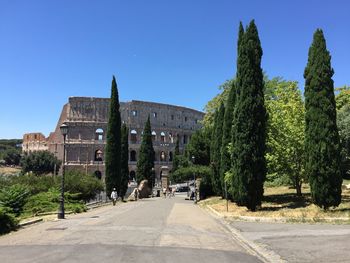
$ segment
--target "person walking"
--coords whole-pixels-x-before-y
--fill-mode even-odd
[[[113,188],[113,191],[111,193],[111,197],[113,204],[113,206],[115,206],[118,196],[116,189],[117,188]]]

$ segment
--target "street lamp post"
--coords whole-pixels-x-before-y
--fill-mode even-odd
[[[58,214],[58,219],[63,219],[65,218],[64,199],[64,183],[65,171],[66,153],[66,136],[68,132],[68,127],[64,122],[60,127],[61,132],[63,136],[63,161],[62,170],[61,189],[60,204]]]
[[[151,181],[151,197],[153,197],[153,189],[155,186],[155,170],[153,166],[151,169],[152,174],[151,177],[152,178]]]
[[[196,178],[195,171],[193,175],[194,179],[194,202],[197,203],[197,195],[196,182]],[[192,156],[191,159],[192,159],[192,163],[195,164],[195,156]]]

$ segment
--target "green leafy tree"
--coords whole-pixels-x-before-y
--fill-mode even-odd
[[[211,179],[213,188],[213,192],[218,195],[222,195],[222,186],[221,188],[222,183],[220,179],[220,168],[221,154],[222,134],[223,122],[225,110],[224,105],[225,104],[221,103],[220,107],[215,115],[214,122],[214,127],[211,140],[212,143],[210,148],[211,154],[210,153],[211,160],[211,164],[212,174]]]
[[[341,108],[338,112],[337,119],[337,123],[339,131],[341,147],[342,167],[342,172],[343,178],[346,177],[348,178],[350,174],[350,104]]]
[[[61,164],[61,161],[56,158],[53,154],[47,151],[37,151],[24,155],[21,160],[22,172],[23,173],[31,172],[38,175],[52,173],[54,173],[55,165],[58,171]]]
[[[267,146],[268,150],[266,154],[268,172],[267,179],[276,183],[291,185],[295,187],[297,195],[301,195],[301,190],[302,184],[305,179],[304,166],[304,142],[305,116],[304,103],[302,99],[301,94],[296,82],[286,81],[276,78],[267,84],[272,93],[265,99],[269,118],[268,123],[268,135]]]
[[[154,168],[154,163],[155,153],[153,147],[151,131],[151,127],[150,120],[149,116],[148,116],[143,133],[138,162],[137,163],[137,171],[136,169],[137,183],[139,183],[144,179],[148,180],[149,186],[152,187],[153,185],[153,175],[152,168]]]
[[[215,112],[220,108],[221,103],[225,103],[229,94],[229,92],[235,80],[231,79],[230,80],[226,80],[223,84],[219,86],[220,93],[217,95],[207,103],[204,109],[205,111],[205,115],[203,121],[203,125],[207,130],[211,130],[213,128],[214,122],[214,116]]]
[[[336,90],[338,93],[336,96],[336,104],[337,110],[339,110],[343,108],[345,106],[349,106],[350,104],[350,86],[344,86],[340,88],[336,88]]]
[[[266,126],[267,116],[264,103],[264,90],[263,73],[261,67],[262,50],[256,26],[253,19],[242,37],[239,46],[239,51],[237,63],[237,72],[236,83],[238,91],[233,128],[233,170],[232,195],[237,204],[246,206],[250,210],[255,211],[257,206],[260,206],[263,194],[263,186],[266,175],[266,167],[265,152],[266,146],[265,142],[266,136]]]
[[[129,171],[128,164],[129,149],[128,140],[129,129],[127,128],[126,124],[122,124],[121,137],[121,190],[120,195],[123,199],[125,195],[128,188]]]
[[[195,157],[195,163],[199,165],[209,165],[210,161],[210,135],[207,129],[201,128],[203,129],[198,130],[194,133],[192,134],[190,142],[187,144],[186,149],[186,154],[188,158]]]
[[[21,155],[19,151],[19,150],[12,148],[10,149],[9,149],[4,152],[3,159],[7,165],[19,165],[21,159]]]
[[[105,178],[106,190],[107,196],[110,196],[113,188],[117,188],[117,192],[120,193],[121,181],[121,123],[119,99],[116,81],[114,76],[113,76],[111,88],[111,95],[109,111],[109,116],[107,130],[107,139],[105,153]]]
[[[3,158],[3,156],[7,150],[15,150],[19,153],[21,153],[21,148],[22,140],[20,139],[0,139],[0,160],[4,159]]]
[[[211,172],[210,167],[201,165],[191,165],[189,166],[180,168],[173,173],[171,173],[170,178],[171,181],[177,183],[182,183],[189,180],[193,180],[195,175],[196,177],[197,178],[210,177]]]
[[[332,77],[334,72],[331,66],[331,57],[329,52],[326,47],[326,42],[323,33],[321,29],[317,29],[313,37],[313,41],[308,54],[308,61],[304,72],[305,84],[305,106],[306,112],[305,123],[306,127],[305,132],[305,145],[306,161],[305,168],[306,174],[309,178],[312,198],[314,203],[320,207],[326,209],[332,206],[338,206],[341,201],[341,188],[342,182],[340,160],[340,144],[338,131],[336,123],[336,107]]]

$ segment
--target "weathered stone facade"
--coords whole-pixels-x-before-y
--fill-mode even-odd
[[[39,151],[48,150],[47,139],[42,133],[28,133],[23,135],[23,139],[22,148],[23,152],[27,153],[35,151]]]
[[[204,118],[204,113],[191,109],[183,107],[164,104],[140,101],[120,102],[121,121],[126,123],[129,129],[129,170],[131,179],[135,178],[137,160],[141,142],[142,132],[148,115],[150,116],[155,154],[155,166],[156,180],[160,181],[161,173],[161,166],[167,166],[171,169],[175,146],[177,138],[179,138],[180,146],[180,151],[182,151],[191,138],[192,133],[201,127],[200,121]],[[104,150],[106,142],[105,138],[108,120],[109,99],[104,98],[70,97],[68,103],[64,105],[63,109],[55,130],[47,139],[47,145],[50,152],[55,153],[58,158],[63,159],[63,138],[59,128],[63,122],[68,125],[68,133],[66,139],[66,167],[69,169],[79,169],[90,173],[94,173],[99,177],[104,178]]]

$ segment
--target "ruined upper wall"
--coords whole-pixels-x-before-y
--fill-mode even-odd
[[[199,121],[203,119],[205,113],[184,107],[159,103],[140,101],[133,101],[127,102],[120,102],[121,120],[136,128],[143,128],[145,121],[150,114],[152,126],[162,126],[172,128],[197,130],[200,126]],[[106,98],[82,97],[70,97],[67,106],[67,117],[66,121],[71,122],[88,122],[107,123],[110,99]]]
[[[83,97],[69,97],[67,121],[86,121],[103,122],[107,122],[108,118],[108,113],[109,103],[110,99],[103,98]]]

